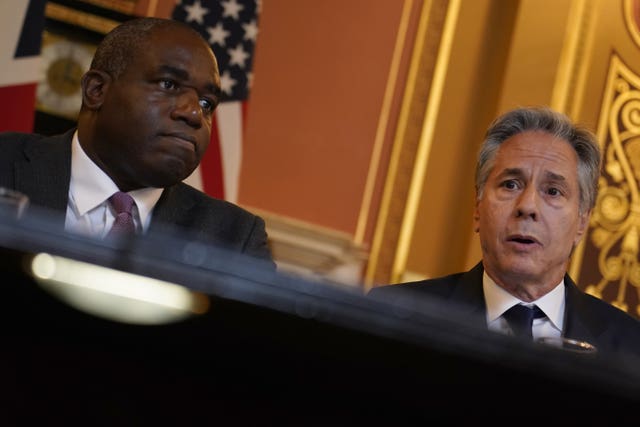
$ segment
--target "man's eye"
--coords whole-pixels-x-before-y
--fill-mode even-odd
[[[159,81],[162,88],[168,90],[175,89],[177,86],[175,82],[171,80],[165,80],[167,79]]]
[[[210,101],[207,99],[202,98],[202,99],[199,100],[199,103],[203,111],[208,112],[212,112],[214,109],[214,104]]]
[[[561,192],[556,188],[549,188],[547,191],[548,194],[552,196],[556,196],[561,194]]]
[[[508,181],[504,181],[502,184],[503,187],[509,189],[515,189],[518,187],[516,181],[512,180],[506,180]]]

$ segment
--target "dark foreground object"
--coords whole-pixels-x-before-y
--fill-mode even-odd
[[[524,408],[526,421],[545,420],[623,425],[637,421],[640,398],[640,373],[635,361],[586,356],[522,342],[489,332],[456,316],[456,310],[433,301],[415,301],[411,307],[399,307],[367,298],[354,291],[274,273],[257,262],[213,248],[196,246],[174,236],[152,240],[140,238],[114,243],[88,240],[57,231],[44,218],[16,220],[3,217],[0,223],[0,244],[2,275],[2,348],[0,359],[0,425],[72,425],[95,426],[164,425],[404,425],[490,421],[498,425],[514,422],[515,408]],[[176,283],[207,295],[211,304],[208,312],[177,322],[158,325],[138,325],[116,322],[78,310],[45,290],[26,272],[25,262],[40,251]],[[554,408],[551,415],[539,408]]]

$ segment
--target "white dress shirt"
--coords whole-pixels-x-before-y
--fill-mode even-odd
[[[532,329],[532,334],[534,339],[541,337],[560,337],[562,333],[564,321],[565,298],[564,279],[551,291],[537,300],[530,303],[522,301],[515,297],[499,286],[484,271],[483,280],[483,288],[487,311],[487,321],[488,329],[508,334],[512,333],[506,321],[502,316],[503,313],[513,306],[520,303],[529,306],[537,305],[543,311],[547,317],[534,319]]]
[[[80,145],[77,132],[73,135],[71,163],[71,176],[65,224],[65,229],[72,232],[102,238],[110,229],[115,219],[115,215],[108,202],[108,198],[119,190],[111,178],[89,158]],[[152,210],[162,194],[163,188],[146,188],[128,192],[136,202],[132,212],[137,232],[145,232],[148,228],[152,214]]]

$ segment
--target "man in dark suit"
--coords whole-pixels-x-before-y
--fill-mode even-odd
[[[171,232],[265,260],[274,266],[263,219],[234,204],[210,197],[182,182],[196,169],[210,141],[213,113],[220,100],[221,84],[216,58],[206,41],[194,30],[185,24],[168,19],[140,18],[123,23],[110,32],[98,46],[89,70],[82,77],[82,104],[77,127],[62,135],[47,137],[29,134],[9,133],[0,134],[0,186],[18,191],[29,197],[29,206],[59,213],[66,230],[102,238],[108,234],[118,215],[110,198],[116,192],[135,202],[129,215],[136,233]]]
[[[495,120],[488,130],[479,154],[476,169],[476,205],[474,215],[475,230],[479,235],[483,259],[469,271],[432,279],[372,288],[369,296],[400,301],[425,295],[442,300],[461,310],[460,314],[477,323],[486,324],[488,329],[517,336],[520,330],[526,339],[565,340],[565,346],[574,344],[582,348],[595,348],[598,354],[618,355],[640,361],[640,321],[606,302],[580,290],[567,273],[570,255],[585,233],[596,198],[601,165],[601,153],[595,136],[588,130],[575,125],[566,116],[546,108],[520,108],[506,113]],[[526,321],[522,328],[518,319]]]

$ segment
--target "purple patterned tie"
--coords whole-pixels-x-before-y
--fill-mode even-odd
[[[107,236],[127,234],[135,234],[135,225],[133,220],[132,211],[133,206],[135,203],[134,199],[129,194],[122,192],[115,192],[109,199],[110,204],[112,205],[116,212],[116,217],[112,227]]]

